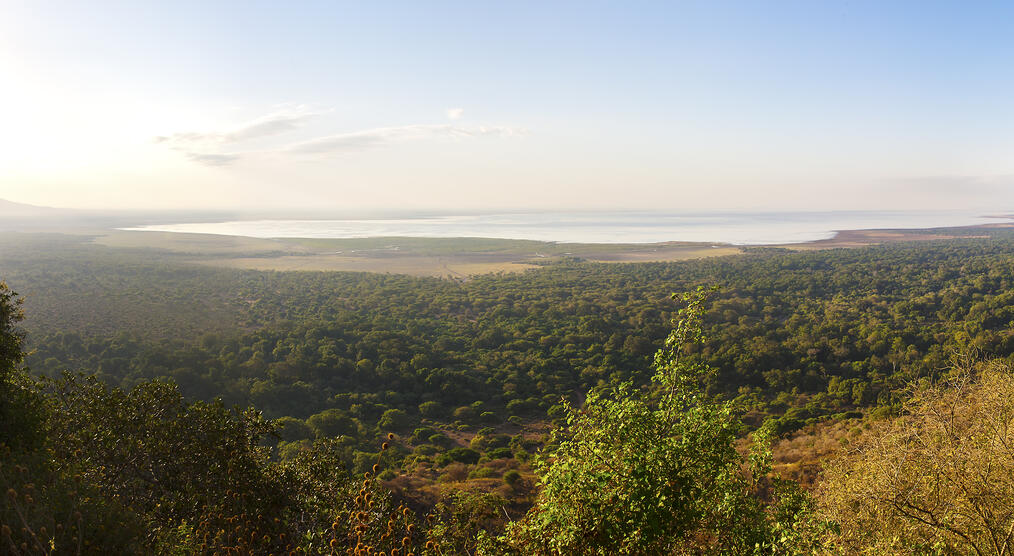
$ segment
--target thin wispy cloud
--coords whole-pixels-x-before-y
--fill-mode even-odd
[[[157,136],[154,141],[181,147],[189,146],[230,144],[283,134],[300,128],[310,119],[321,114],[316,112],[310,112],[302,109],[275,112],[251,121],[233,130],[222,132],[183,132],[165,136]]]
[[[191,160],[198,163],[210,166],[225,166],[233,163],[240,159],[240,155],[232,153],[200,153],[186,152],[185,155]]]
[[[488,136],[510,136],[526,134],[526,129],[504,126],[441,124],[423,124],[383,127],[317,137],[258,150],[238,151],[225,148],[251,140],[269,138],[298,130],[310,119],[322,113],[298,109],[275,112],[249,122],[230,131],[218,132],[182,132],[156,137],[155,141],[181,152],[191,161],[208,166],[227,166],[243,158],[256,155],[299,156],[316,156],[323,157],[372,149],[403,142],[437,139],[464,139]],[[455,108],[446,110],[447,118],[458,119],[463,113],[463,109]]]
[[[459,126],[444,124],[442,125],[413,125],[379,128],[321,137],[293,144],[281,149],[282,152],[298,154],[337,154],[374,148],[405,141],[442,137],[447,138],[469,138],[485,136],[505,136],[522,135],[527,132],[523,129],[504,126]]]

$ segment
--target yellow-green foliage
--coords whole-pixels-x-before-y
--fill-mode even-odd
[[[819,492],[821,516],[837,523],[839,532],[828,537],[829,551],[850,554],[1010,554],[1014,547],[1014,375],[1007,364],[991,363],[972,370],[967,364],[936,385],[918,387],[906,405],[904,415],[896,420],[877,423],[837,459],[827,465],[825,481]]]
[[[607,554],[742,553],[779,550],[781,541],[774,533],[783,531],[769,516],[795,519],[795,511],[767,511],[755,493],[756,481],[769,470],[770,458],[763,445],[747,462],[735,449],[737,424],[730,404],[711,401],[700,391],[699,380],[710,370],[696,359],[688,359],[685,350],[703,341],[700,321],[708,290],[700,289],[683,297],[687,305],[655,361],[657,390],[647,394],[628,385],[592,391],[582,407],[570,410],[566,427],[555,432],[537,467],[542,488],[535,505],[524,519],[509,525],[504,536],[486,545],[486,551],[522,554]],[[741,470],[749,465],[754,475],[744,475]]]

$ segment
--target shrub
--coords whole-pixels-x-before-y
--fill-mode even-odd
[[[360,429],[358,423],[343,411],[338,409],[328,409],[312,416],[307,419],[307,424],[313,431],[317,438],[326,438],[335,437],[343,435],[356,437]]]
[[[408,415],[404,410],[396,409],[389,409],[383,413],[378,423],[378,427],[384,431],[400,431],[405,429],[411,424]]]
[[[497,423],[500,421],[495,412],[485,411],[480,414],[479,419],[484,423]]]
[[[521,474],[516,470],[509,470],[503,474],[503,478],[504,482],[513,487],[522,479]]]
[[[428,401],[419,405],[418,408],[420,415],[430,418],[437,418],[443,415],[444,411],[443,405],[435,401]]]
[[[971,368],[958,368],[952,377],[938,385],[918,387],[897,420],[876,422],[836,459],[826,465],[826,476],[818,495],[819,515],[836,524],[829,542],[838,552],[909,554],[937,553],[954,554],[1007,554],[1014,548],[1014,466],[1014,373],[1007,364],[983,364],[980,373]]]
[[[454,410],[453,417],[458,420],[465,421],[469,421],[474,419],[477,415],[476,410],[470,406],[463,406]]]
[[[443,433],[438,433],[428,437],[427,440],[430,443],[444,448],[448,448],[454,445],[454,441]]]
[[[497,448],[486,452],[485,457],[490,460],[511,458],[513,457],[513,453],[510,448],[503,447],[501,448]]]
[[[460,447],[449,450],[444,454],[453,461],[468,464],[474,464],[478,462],[480,455],[477,451],[467,448]]]
[[[414,443],[419,443],[424,441],[435,435],[440,434],[436,430],[431,427],[423,427],[419,428],[416,428],[409,440]]]
[[[566,429],[554,431],[547,449],[535,465],[542,487],[535,504],[523,520],[510,523],[496,550],[511,550],[527,554],[667,554],[712,551],[741,554],[761,550],[772,553],[778,540],[758,499],[753,496],[751,477],[759,477],[769,469],[770,453],[760,448],[749,460],[754,474],[745,477],[741,470],[747,463],[735,448],[739,425],[733,417],[731,404],[712,401],[703,395],[698,381],[711,370],[698,360],[686,358],[688,348],[697,347],[703,339],[700,321],[708,291],[703,288],[682,297],[687,304],[665,344],[655,357],[654,392],[645,392],[629,384],[592,390],[581,410],[568,409]]]
[[[276,433],[282,441],[293,442],[306,439],[311,439],[314,435],[314,431],[303,421],[295,418],[286,416],[272,421],[276,429]]]
[[[480,479],[496,477],[498,475],[497,471],[491,468],[487,467],[480,467],[469,473],[468,478],[471,479]]]

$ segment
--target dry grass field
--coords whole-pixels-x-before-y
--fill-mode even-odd
[[[92,242],[109,248],[159,251],[198,264],[230,268],[284,271],[349,271],[402,274],[462,279],[472,275],[503,272],[510,273],[536,268],[538,263],[567,258],[610,263],[663,262],[733,255],[744,252],[742,248],[726,244],[672,242],[648,244],[576,244],[488,238],[416,238],[394,237],[344,239],[264,239],[218,235],[108,230],[82,232],[93,236]],[[925,230],[859,230],[838,232],[834,238],[806,243],[774,246],[798,250],[811,250],[863,246],[883,243],[969,237],[980,237],[968,228]]]
[[[404,274],[419,276],[430,276],[450,278],[466,278],[471,275],[504,272],[519,272],[537,266],[523,262],[505,261],[490,261],[470,260],[467,256],[455,257],[411,256],[385,257],[323,255],[285,255],[274,257],[249,257],[219,258],[198,261],[204,264],[247,269],[289,271],[347,271]]]

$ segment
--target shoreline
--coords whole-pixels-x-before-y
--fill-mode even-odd
[[[757,248],[775,248],[799,251],[862,247],[887,243],[988,237],[987,230],[1014,228],[1014,222],[1000,222],[971,226],[913,229],[838,230],[833,237],[805,242],[745,246],[710,242],[675,242],[614,244],[594,243],[564,243],[488,238],[450,238],[382,237],[349,239],[283,238],[268,239],[234,236],[172,232],[102,230],[78,231],[93,243],[116,249],[149,250],[189,263],[228,268],[273,271],[345,271],[402,274],[440,277],[461,280],[473,275],[503,272],[522,272],[548,262],[570,259],[606,263],[669,262],[741,254]]]

